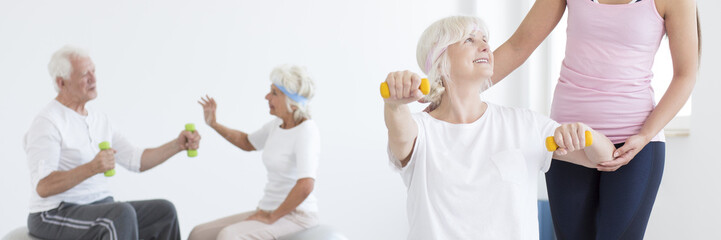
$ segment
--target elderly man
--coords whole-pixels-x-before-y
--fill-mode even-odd
[[[155,167],[183,150],[198,148],[200,137],[197,132],[182,131],[178,137],[156,148],[141,149],[134,146],[114,129],[106,115],[85,108],[86,103],[97,98],[95,70],[93,62],[83,50],[66,46],[54,53],[48,67],[58,94],[36,117],[26,135],[24,142],[33,190],[31,195],[28,227],[31,235],[45,239],[180,239],[178,219],[173,204],[166,200],[115,202],[108,188],[108,178],[103,173],[114,168],[116,163],[131,171],[142,172]],[[98,146],[103,141],[110,142],[112,149],[100,150]]]

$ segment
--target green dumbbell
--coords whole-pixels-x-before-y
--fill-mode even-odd
[[[188,149],[187,152],[187,156],[190,157],[196,157],[198,154],[197,149]],[[195,125],[193,123],[189,123],[185,125],[185,130],[188,131],[193,132],[197,129],[195,129]]]
[[[99,144],[100,151],[110,149],[110,143],[106,141],[104,141]],[[115,170],[113,169],[107,171],[103,174],[107,177],[110,177],[115,175]]]

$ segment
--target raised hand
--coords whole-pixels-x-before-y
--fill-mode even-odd
[[[203,108],[205,121],[208,125],[212,127],[212,125],[216,123],[216,113],[217,105],[214,99],[207,95],[203,98],[202,96],[201,98],[198,102]]]

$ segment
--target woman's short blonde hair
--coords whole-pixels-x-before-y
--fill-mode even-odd
[[[313,81],[310,77],[305,68],[293,65],[282,65],[273,69],[270,75],[271,82],[276,85],[281,86],[291,93],[296,93],[306,99],[306,103],[300,103],[286,96],[286,105],[289,112],[292,112],[294,120],[299,121],[303,119],[310,119],[311,117],[309,106],[310,101],[313,97],[315,92],[315,85]],[[290,106],[296,106],[295,110]]]
[[[419,66],[429,79],[431,86],[431,90],[429,94],[425,96],[423,100],[436,105],[440,104],[441,97],[445,91],[444,79],[447,82],[451,81],[450,74],[450,62],[446,51],[447,47],[463,40],[469,36],[472,32],[479,31],[483,33],[488,39],[489,35],[485,23],[479,17],[465,16],[451,16],[439,20],[430,25],[423,33],[418,41],[416,54],[417,62]],[[487,84],[481,89],[484,90],[491,86],[490,79],[488,79]]]

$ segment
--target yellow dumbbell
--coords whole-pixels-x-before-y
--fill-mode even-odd
[[[546,138],[546,147],[549,152],[551,152],[555,151],[558,147],[558,146],[555,141],[553,136],[550,136]],[[593,140],[592,133],[589,131],[585,131],[585,145],[586,147],[592,145]]]
[[[430,91],[430,86],[429,82],[427,78],[422,78],[421,81],[421,85],[419,86],[419,90],[425,95],[427,95]],[[384,98],[388,98],[390,97],[390,93],[387,82],[383,82],[380,87],[381,95]]]

